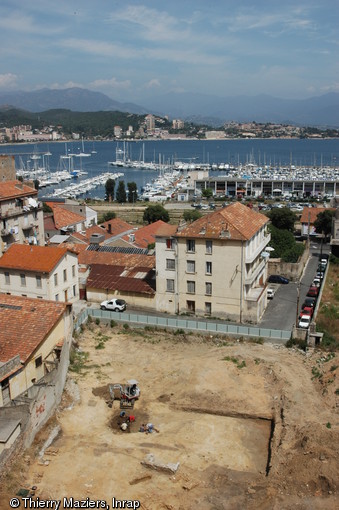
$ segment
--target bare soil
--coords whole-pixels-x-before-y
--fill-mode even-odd
[[[73,366],[78,372],[71,372],[61,405],[55,416],[39,434],[29,451],[14,464],[1,485],[0,501],[7,501],[19,488],[36,486],[35,496],[61,500],[65,497],[100,499],[111,505],[113,497],[122,500],[139,500],[143,509],[151,510],[172,509],[329,509],[338,508],[337,488],[338,474],[338,399],[337,390],[338,356],[313,351],[306,353],[271,344],[262,345],[223,338],[164,332],[148,329],[133,330],[91,323],[77,340],[79,348],[88,354],[86,361]],[[141,395],[133,410],[136,419],[124,433],[120,428],[121,420],[119,402],[111,403],[108,387],[111,383],[124,383],[131,378],[139,380]],[[142,464],[148,453],[163,463],[180,463],[176,474],[150,469]],[[57,424],[62,430],[51,446],[39,457],[42,446]],[[141,423],[152,422],[158,431],[148,434],[139,431]]]

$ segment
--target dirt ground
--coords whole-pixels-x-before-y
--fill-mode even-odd
[[[21,488],[35,487],[34,496],[62,500],[66,498],[104,500],[112,508],[112,500],[140,500],[140,508],[149,510],[234,509],[333,509],[339,506],[337,495],[338,465],[338,356],[314,352],[306,353],[271,344],[264,345],[227,339],[223,337],[207,337],[180,333],[174,334],[145,328],[140,330],[91,323],[77,340],[78,348],[59,410],[39,434],[31,448],[18,459],[1,484],[0,501],[5,502]],[[136,419],[124,433],[120,428],[120,406],[116,399],[111,407],[108,383],[124,383],[129,379],[138,379],[142,395],[132,410]],[[175,473],[151,469],[142,464],[148,454],[153,454],[156,460],[164,464],[180,464]],[[158,432],[147,434],[139,431],[141,423],[153,423]],[[44,442],[60,429],[51,445],[44,447]]]

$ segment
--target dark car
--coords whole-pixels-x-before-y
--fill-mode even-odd
[[[286,278],[280,275],[270,275],[268,279],[269,284],[270,283],[287,284],[289,283],[289,280]]]
[[[306,307],[310,307],[314,308],[316,303],[316,298],[312,297],[306,297],[302,306],[302,308]]]

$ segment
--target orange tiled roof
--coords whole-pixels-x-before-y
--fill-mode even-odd
[[[101,224],[101,225],[110,235],[111,236],[116,236],[120,234],[122,234],[134,228],[132,225],[119,218],[115,218]]]
[[[140,248],[147,248],[149,244],[155,243],[155,237],[158,231],[164,229],[168,224],[163,221],[159,220],[155,222],[150,224],[149,224],[134,231],[133,232],[134,237],[135,241],[133,241],[133,246]],[[131,242],[128,234],[122,238],[126,241]]]
[[[86,265],[101,264],[123,266],[128,267],[132,267],[139,266],[151,268],[155,267],[155,255],[130,254],[115,252],[107,252],[87,251],[81,251],[78,256],[78,263],[81,265]]]
[[[87,288],[103,289],[107,290],[125,292],[130,292],[149,295],[155,295],[155,290],[154,288],[155,282],[153,278],[154,271],[148,267],[142,267],[138,266],[131,268],[127,268],[123,266],[92,265],[90,273],[86,285]]]
[[[62,206],[64,205],[51,202],[45,202],[53,210],[54,222],[56,229],[60,230],[59,229],[79,223],[84,222],[85,218],[79,214],[72,212]]]
[[[270,220],[264,215],[254,211],[250,208],[238,202],[237,202],[222,209],[202,217],[176,233],[176,237],[193,238],[204,238],[208,239],[229,238],[235,240],[249,240]]]
[[[67,248],[35,246],[36,245],[28,245],[12,244],[0,259],[0,267],[4,269],[15,269],[39,272],[51,272],[54,268],[67,252]]]
[[[37,195],[38,193],[36,189],[26,185],[17,180],[12,181],[8,181],[0,182],[0,201],[5,200],[22,197],[29,196]]]
[[[68,305],[65,303],[0,294],[0,362],[6,362],[18,354],[22,363],[25,363],[43,341],[55,325],[60,320]]]
[[[304,207],[303,210],[300,220],[301,223],[313,225],[317,218],[318,214],[325,211],[326,210],[336,210],[332,208],[316,207]]]

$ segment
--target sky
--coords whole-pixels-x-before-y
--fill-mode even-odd
[[[141,104],[143,99],[174,92],[193,92],[222,97],[246,95],[268,94],[279,98],[300,99],[339,91],[339,4],[338,0],[150,0],[139,1],[119,0],[0,0],[0,91],[32,91],[47,87],[61,89],[76,86],[103,93],[118,101],[124,102],[131,101]]]

